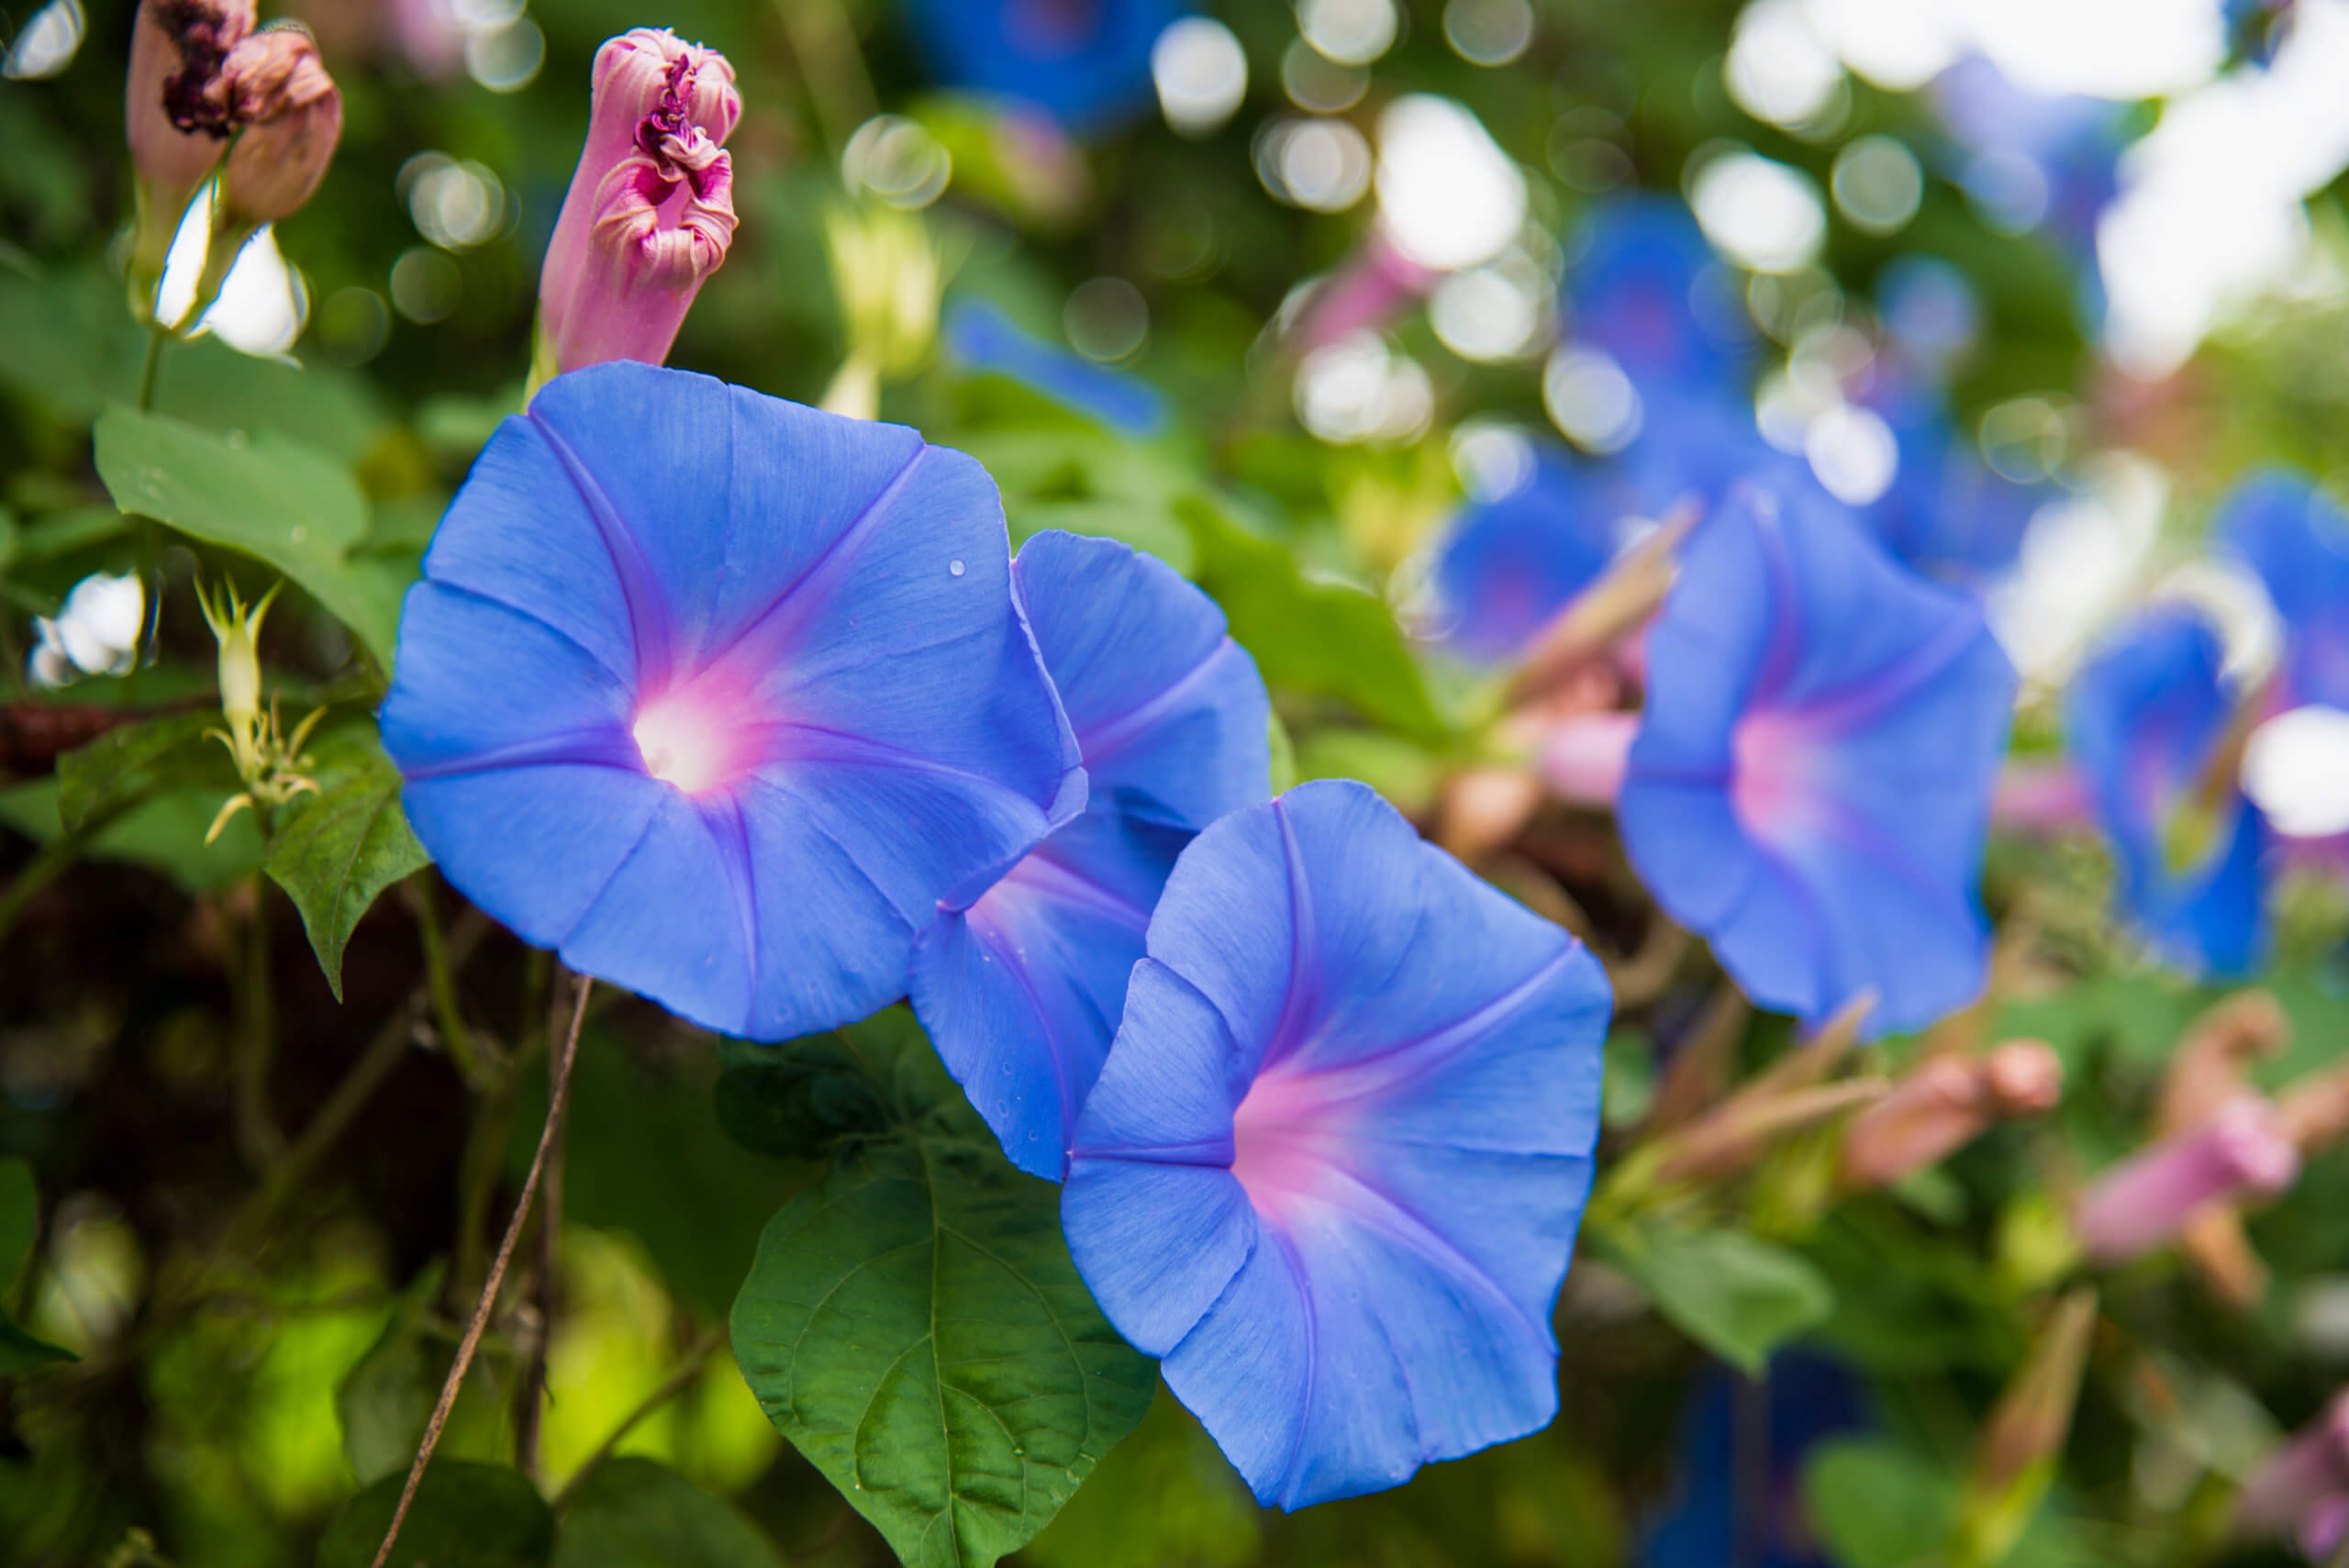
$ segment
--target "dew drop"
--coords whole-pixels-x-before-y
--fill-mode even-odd
[[[302,525],[295,525],[289,530],[289,542],[298,545],[306,541],[306,528]]]
[[[950,561],[949,571],[951,575],[958,578],[963,576],[966,569],[964,562],[959,558]]]

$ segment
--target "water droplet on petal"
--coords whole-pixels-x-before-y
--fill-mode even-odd
[[[950,561],[949,571],[951,575],[958,578],[963,576],[966,569],[964,562],[959,558]]]

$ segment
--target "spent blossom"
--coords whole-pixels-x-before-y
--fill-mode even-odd
[[[614,359],[662,363],[702,284],[723,261],[736,227],[730,158],[722,146],[742,113],[731,67],[723,55],[661,30],[640,28],[607,42],[596,57],[589,128],[550,245],[541,274],[538,380]]]
[[[126,131],[136,172],[136,218],[130,269],[133,306],[142,317],[151,315],[154,292],[179,225],[193,197],[218,163],[233,126],[222,70],[234,48],[251,32],[256,19],[253,0],[142,0],[135,20],[126,96]]]

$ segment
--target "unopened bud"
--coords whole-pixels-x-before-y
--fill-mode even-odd
[[[232,51],[225,70],[236,119],[242,126],[222,173],[218,223],[225,231],[278,221],[305,205],[324,177],[339,141],[342,119],[341,97],[306,30],[292,25],[273,27],[246,39]]]
[[[1628,753],[1640,729],[1641,716],[1628,711],[1577,714],[1563,720],[1553,730],[1541,756],[1541,768],[1552,789],[1568,803],[1612,808],[1620,794],[1628,763]]]
[[[1997,1112],[2005,1118],[2021,1118],[2045,1114],[2060,1101],[2065,1082],[2061,1060],[2046,1042],[2025,1039],[2006,1041],[1992,1050],[1979,1063],[1978,1072],[1985,1089]]]
[[[731,197],[731,161],[722,146],[742,112],[732,68],[722,55],[658,29],[639,28],[607,41],[597,53],[588,132],[548,251],[540,281],[540,350],[533,380],[620,358],[657,364],[662,362],[702,284],[723,262],[738,221]]]
[[[2349,1062],[2304,1076],[2285,1086],[2277,1096],[2277,1110],[2288,1135],[2303,1155],[2314,1153],[2349,1137]]]
[[[2038,1115],[2052,1107],[2061,1095],[2062,1067],[2050,1048],[2036,1040],[2007,1041],[1978,1061],[1951,1054],[1929,1056],[1896,1084],[1889,1095],[1858,1117],[1845,1134],[1842,1153],[1842,1182],[1849,1188],[1887,1186],[1943,1160],[1998,1119]]]
[[[258,639],[263,619],[281,585],[275,585],[249,609],[239,597],[232,584],[223,583],[217,597],[199,592],[199,603],[218,646],[217,672],[221,710],[229,727],[231,749],[243,773],[248,771],[250,738],[258,734],[262,713],[262,681],[258,652]]]
[[[2155,1130],[2165,1136],[2199,1123],[2243,1091],[2249,1067],[2255,1060],[2279,1053],[2290,1040],[2290,1021],[2272,994],[2254,989],[2228,997],[2198,1018],[2189,1027],[2172,1055],[2155,1118]]]
[[[1879,1101],[1889,1089],[1884,1079],[1857,1078],[1777,1094],[1739,1095],[1658,1145],[1657,1178],[1669,1184],[1720,1181],[1746,1171],[1775,1146],[1799,1134],[1820,1128],[1855,1109]]]
[[[2322,1413],[2265,1459],[2237,1496],[2232,1526],[2239,1536],[2253,1539],[2278,1539],[2299,1534],[2328,1503],[2349,1493],[2349,1392],[2336,1396]]]
[[[2299,1175],[2299,1156],[2274,1107],[2256,1096],[2245,1095],[2230,1102],[2205,1124],[2165,1139],[2110,1170],[2081,1198],[2074,1219],[2084,1251],[2092,1260],[2108,1264],[2125,1261],[2170,1241],[2195,1215],[2212,1204],[2273,1195],[2288,1188]]]
[[[2071,1426],[2097,1314],[2095,1291],[2082,1287],[2063,1297],[2039,1329],[2024,1362],[2001,1396],[1983,1433],[1960,1515],[1956,1560],[1968,1565],[2002,1563],[2043,1497]]]
[[[1542,795],[1541,782],[1521,768],[1487,767],[1466,770],[1451,777],[1442,788],[1438,840],[1453,855],[1472,865],[1478,864],[1513,841],[1540,806]]]
[[[133,302],[143,318],[151,315],[154,292],[178,227],[194,195],[217,164],[233,127],[222,70],[232,50],[251,32],[255,18],[254,0],[142,0],[135,20],[126,96],[126,132],[137,177],[136,222],[130,267]]]

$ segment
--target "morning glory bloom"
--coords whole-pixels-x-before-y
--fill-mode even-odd
[[[1001,375],[1118,433],[1141,439],[1155,437],[1166,423],[1165,399],[1155,388],[1135,377],[1114,371],[1026,332],[993,304],[966,297],[953,306],[945,326],[946,343],[952,358],[967,372]]]
[[[1848,514],[1804,495],[1742,487],[1685,548],[1682,572],[1647,639],[1647,697],[1617,805],[1631,864],[1673,918],[1709,938],[1725,967],[1756,1002],[1810,1020],[1827,1017],[1866,988],[1878,993],[1871,1028],[1890,1032],[1922,1028],[1970,1000],[1986,979],[1988,931],[1974,891],[2017,680],[1972,598],[1919,578],[1888,560]]]
[[[1116,541],[1047,530],[1026,542],[1012,566],[1012,584],[1072,724],[1088,781],[1087,806],[971,902],[946,908],[918,943],[911,972],[912,1003],[943,1061],[1019,1168],[1055,1181],[1063,1176],[1070,1133],[1110,1045],[1152,910],[1180,851],[1210,821],[1269,795],[1269,702],[1252,661],[1227,634],[1223,613],[1165,564]]]
[[[1952,582],[1975,584],[2015,564],[2025,533],[2039,509],[2062,495],[2055,484],[2021,484],[1996,473],[1949,420],[1938,395],[1885,413],[1898,442],[1898,465],[1891,485],[1860,512],[1887,550],[1920,572]]]
[[[1580,252],[1569,265],[1565,284],[1571,336],[1576,342],[1605,351],[1618,362],[1649,403],[1664,395],[1730,387],[1742,391],[1754,338],[1733,286],[1687,206],[1674,197],[1645,195],[1618,199],[1596,209],[1582,229]]]
[[[556,378],[492,438],[441,524],[406,600],[382,738],[405,775],[408,818],[453,885],[526,940],[714,1030],[779,1040],[858,1019],[902,995],[913,941],[945,900],[987,880],[1082,805],[1084,782],[1066,724],[1010,590],[1008,539],[996,489],[977,463],[904,428],[831,416],[687,373],[619,361]]]
[[[2192,799],[2231,724],[2235,700],[2220,681],[2222,653],[2217,631],[2191,606],[2168,605],[2143,613],[2120,633],[2076,677],[2065,702],[2065,725],[2068,751],[2089,786],[2098,817],[2113,847],[2121,902],[2163,959],[2195,973],[2245,974],[2256,967],[2266,946],[2264,862],[2268,845],[2267,825],[2231,778],[2221,798],[2199,807]]]
[[[2256,573],[2285,625],[2285,650],[2277,698],[2279,708],[2315,704],[2349,709],[2349,512],[2304,476],[2285,469],[2270,469],[2243,481],[2231,493],[2213,525],[2214,539]]]
[[[1936,113],[1962,151],[1955,177],[1979,207],[1997,223],[2016,232],[2043,228],[2070,250],[2092,255],[2098,217],[2115,194],[2128,110],[2108,100],[2079,95],[2043,95],[2017,84],[1988,60],[1976,55],[1959,62],[1934,79],[1930,95]]]
[[[1077,1268],[1119,1333],[1150,1355],[1263,1501],[1287,1509],[1399,1485],[1424,1464],[1535,1431],[1557,1408],[1552,1312],[1592,1177],[1609,990],[1597,962],[1575,941],[1467,872],[1362,784],[1325,780],[1222,818],[1184,851],[1157,909],[1109,1058],[1079,1121],[1063,1201],[1063,1224]]]
[[[906,13],[918,50],[935,75],[950,85],[1034,104],[1075,130],[1094,130],[1115,125],[1154,102],[1150,54],[1159,34],[1191,7],[1175,0],[905,0]]]
[[[1451,648],[1478,663],[1499,662],[1520,652],[1553,616],[1604,572],[1624,541],[1631,524],[1620,490],[1603,465],[1579,465],[1554,443],[1537,443],[1530,473],[1504,495],[1470,504],[1453,521],[1442,546],[1435,573]]]

